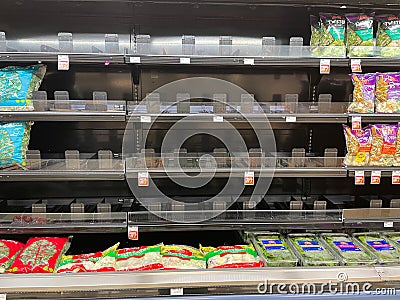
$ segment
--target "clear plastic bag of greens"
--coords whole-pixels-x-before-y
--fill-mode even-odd
[[[376,45],[378,49],[379,55],[385,57],[396,57],[400,56],[400,21],[398,15],[393,15],[387,14],[389,15],[380,15],[375,17],[378,22],[378,27],[376,41]]]
[[[366,57],[374,55],[373,26],[373,15],[364,14],[346,14],[345,16],[347,21],[346,40],[347,48],[349,56]]]
[[[398,247],[383,235],[377,232],[368,232],[364,233],[357,233],[353,235],[356,238],[362,242],[378,259],[378,263],[383,264],[396,264],[400,263],[400,252]]]

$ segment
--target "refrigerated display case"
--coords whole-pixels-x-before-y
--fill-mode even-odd
[[[398,123],[400,114],[348,113],[353,88],[349,75],[356,62],[364,73],[399,71],[400,57],[380,57],[381,49],[372,46],[371,57],[348,57],[345,46],[321,47],[318,53],[309,45],[310,35],[309,15],[324,12],[342,14],[360,12],[380,14],[400,14],[400,4],[393,0],[375,1],[281,0],[217,1],[100,1],[38,0],[23,2],[6,0],[0,6],[0,66],[46,64],[48,69],[40,89],[32,98],[34,111],[0,111],[0,122],[33,121],[29,150],[24,164],[0,169],[0,237],[25,242],[32,236],[73,236],[68,254],[90,253],[106,249],[119,242],[121,248],[162,244],[186,245],[198,248],[226,246],[225,250],[237,251],[230,246],[252,244],[265,267],[182,270],[150,270],[123,272],[92,272],[73,274],[0,274],[0,293],[10,299],[46,298],[50,299],[147,298],[166,296],[193,299],[283,298],[295,294],[299,300],[328,295],[342,299],[378,296],[394,299],[400,291],[400,262],[395,259],[386,264],[362,246],[371,258],[357,265],[324,240],[329,237],[345,239],[348,247],[360,234],[377,233],[382,240],[400,229],[399,167],[377,166],[352,167],[343,165],[347,149],[341,124],[351,125],[356,119],[363,124]],[[309,243],[308,237],[316,237],[308,247],[327,250],[332,258],[321,267],[309,256],[306,260],[290,239],[300,238]],[[296,253],[293,258],[275,267],[258,241],[257,236],[264,237],[276,247]],[[371,184],[371,178],[379,176],[379,184]],[[331,285],[343,288],[332,293]],[[347,290],[364,287],[361,291]]]

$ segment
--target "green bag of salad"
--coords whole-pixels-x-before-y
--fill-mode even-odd
[[[374,54],[373,31],[373,16],[365,14],[346,14],[347,26],[346,35],[347,49],[350,56],[361,56],[359,57],[371,56]]]
[[[341,56],[345,56],[345,38],[346,22],[344,17],[340,15],[327,13],[320,13],[321,26],[320,47],[321,55],[326,56],[333,56],[337,57]],[[343,49],[339,48],[343,46]]]
[[[376,47],[381,47],[380,51],[380,55],[387,57],[400,56],[400,23],[399,16],[393,15],[380,15],[376,17],[378,23],[378,27],[376,43]]]

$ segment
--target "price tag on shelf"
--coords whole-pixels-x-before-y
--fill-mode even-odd
[[[320,62],[320,74],[330,74],[331,64],[330,59],[321,59]]]
[[[379,185],[381,182],[381,171],[372,171],[371,174],[371,185]]]
[[[351,69],[353,73],[361,73],[362,71],[361,64],[361,60],[359,59],[351,59]]]
[[[139,236],[138,237],[139,229],[138,231],[138,226],[128,226],[128,239],[132,240],[137,241]]]
[[[244,65],[254,65],[255,61],[253,58],[244,58]]]
[[[221,116],[213,116],[213,122],[223,122],[223,117]]]
[[[149,173],[146,171],[141,171],[143,172],[138,172],[138,186],[141,187],[148,187],[149,185]]]
[[[6,300],[7,296],[6,294],[0,294],[0,300]]]
[[[296,116],[286,116],[285,120],[286,122],[295,123],[297,120]]]
[[[191,59],[188,57],[183,57],[181,58],[180,59],[180,64],[189,64],[191,63]]]
[[[64,71],[68,71],[69,69],[69,56],[67,55],[58,55],[58,70]]]
[[[151,117],[149,116],[142,116],[140,117],[141,123],[151,123]]]
[[[184,294],[183,289],[184,288],[171,288],[170,291],[170,295],[173,296],[182,296]]]
[[[362,121],[361,116],[353,116],[352,119],[352,130],[361,130],[362,128]]]
[[[365,175],[364,171],[355,171],[355,185],[365,185]]]
[[[130,57],[129,60],[130,63],[137,64],[141,63],[141,58],[139,57]]]
[[[400,184],[400,171],[393,171],[392,174],[392,184],[397,184],[395,185]]]
[[[393,228],[394,227],[394,223],[391,221],[386,221],[388,222],[384,222],[384,228]]]
[[[244,179],[244,185],[247,186],[253,186],[254,184],[254,172],[252,171],[247,171],[249,172],[245,172]]]

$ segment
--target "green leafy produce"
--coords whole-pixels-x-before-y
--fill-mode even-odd
[[[370,265],[376,263],[376,259],[372,258],[370,254],[363,249],[357,246],[352,240],[352,239],[345,234],[336,235],[324,235],[323,237],[326,242],[344,259],[346,265]]]
[[[381,15],[376,17],[378,21],[378,27],[376,43],[376,47],[381,47],[380,54],[382,56],[389,57],[400,56],[400,23],[399,16],[393,15]]]
[[[319,48],[321,33],[321,23],[318,17],[313,15],[310,15],[311,35],[310,43],[311,49],[311,53],[316,56],[318,55],[319,51],[318,46]]]
[[[346,33],[347,39],[347,49],[350,56],[359,56],[363,57],[367,56],[371,56],[374,54],[373,31],[373,16],[365,14],[346,14],[347,24],[347,29]]]
[[[336,14],[320,13],[321,24],[320,47],[320,54],[323,56],[345,56],[345,31],[346,23],[345,18]]]
[[[272,267],[285,266],[294,266],[297,264],[297,260],[290,250],[287,244],[279,235],[275,235],[271,234],[272,235],[261,235],[256,237],[258,243],[262,250],[268,266]]]
[[[369,248],[376,256],[380,258],[380,263],[394,263],[400,261],[400,251],[388,240],[382,237],[376,233],[371,233],[367,234],[363,234],[357,236],[359,240]]]
[[[400,246],[400,234],[398,233],[386,233],[388,234],[384,234],[388,237],[389,237],[389,239],[395,243],[396,243],[396,246]]]
[[[330,251],[322,246],[314,235],[308,235],[300,236],[302,235],[290,236],[290,239],[296,249],[303,258],[305,265],[312,266],[334,266],[339,264],[338,262]]]

